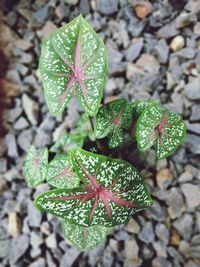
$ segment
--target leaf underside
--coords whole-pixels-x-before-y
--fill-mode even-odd
[[[100,139],[105,137],[108,136],[109,140],[108,144],[110,148],[114,148],[118,147],[123,144],[124,139],[124,135],[123,130],[126,130],[130,128],[132,121],[132,108],[131,106],[126,99],[118,99],[116,100],[108,103],[101,107],[96,117],[96,132],[95,130],[96,137]]]
[[[108,233],[110,228],[104,226],[96,225],[88,227],[84,226],[75,225],[66,220],[63,220],[62,225],[63,232],[66,238],[77,246],[80,250],[87,251],[91,249],[101,243],[104,242]]]
[[[42,45],[42,50],[39,64],[39,68],[41,73],[45,96],[48,107],[52,115],[56,116],[62,113],[72,96],[76,96],[85,112],[92,116],[96,114],[98,110],[102,96],[105,83],[105,77],[107,70],[107,55],[105,47],[101,39],[93,30],[82,16],[80,15],[69,23],[60,28],[54,32],[46,39]]]
[[[70,223],[85,226],[97,225],[112,226],[125,223],[133,213],[142,210],[151,205],[152,201],[145,185],[141,177],[135,168],[127,162],[95,154],[79,149],[71,151],[71,161],[74,170],[80,179],[83,185],[81,188],[69,190],[65,189],[58,189],[52,190],[41,195],[36,199],[35,203],[37,208],[68,220]]]
[[[80,186],[80,180],[78,177],[74,172],[71,167],[69,158],[67,157],[56,157],[56,158],[52,160],[49,164],[47,178],[47,182],[54,187],[59,188],[64,188],[69,189],[76,188]]]
[[[23,168],[23,172],[27,183],[29,187],[35,186],[39,184],[44,182],[46,180],[48,165],[48,152],[47,148],[45,148],[41,150],[37,150],[35,146],[33,145],[32,145],[29,150],[26,158],[24,162]]]
[[[180,115],[174,112],[171,112],[165,108],[158,105],[152,105],[145,109],[145,110],[139,118],[137,123],[136,130],[136,137],[139,151],[143,151],[148,150],[152,145],[156,145],[156,155],[157,159],[162,159],[167,157],[173,153],[182,143],[184,139],[186,131],[185,125]]]

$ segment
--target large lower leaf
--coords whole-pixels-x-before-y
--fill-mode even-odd
[[[96,225],[88,227],[84,226],[75,225],[66,220],[63,220],[62,225],[63,232],[66,238],[73,243],[81,250],[86,251],[91,249],[97,245],[105,241],[105,239],[108,233],[110,228],[104,226]]]
[[[112,226],[124,223],[136,212],[142,210],[151,205],[152,201],[145,185],[141,177],[135,168],[127,162],[95,154],[79,149],[71,151],[71,161],[73,168],[83,184],[82,188],[70,190],[64,189],[58,189],[52,190],[41,195],[35,201],[36,207],[43,211],[46,211],[68,220],[71,223],[84,226],[97,225]]]
[[[118,147],[123,144],[124,137],[123,136],[123,130],[128,129],[130,128],[132,121],[132,107],[131,107],[126,99],[118,99],[116,100],[108,103],[102,106],[97,114],[96,119],[96,137],[100,139],[105,137],[108,136],[109,138],[109,143],[108,143],[110,148],[114,148]]]
[[[35,146],[33,145],[32,145],[29,150],[26,158],[24,162],[23,171],[25,177],[27,182],[28,186],[35,186],[45,181],[46,180],[48,165],[48,152],[47,148],[45,148],[41,150],[37,150]]]
[[[70,165],[70,161],[68,157],[63,157],[65,156],[61,157],[57,157],[50,162],[49,164],[47,178],[47,182],[54,187],[59,188],[65,188],[70,189],[79,187],[80,183],[80,180],[76,174],[75,174]]]
[[[148,149],[155,144],[156,146],[156,155],[158,159],[162,159],[172,154],[182,143],[184,139],[186,130],[185,125],[180,115],[174,112],[171,112],[165,108],[155,104],[148,107],[141,115],[138,120],[136,128],[136,137],[139,150],[144,151]]]
[[[85,112],[90,115],[94,115],[97,113],[102,96],[103,90],[105,83],[105,77],[107,70],[107,55],[105,47],[101,39],[93,30],[82,16],[80,15],[69,23],[58,29],[49,36],[42,45],[42,49],[39,66],[42,78],[42,82],[44,87],[47,104],[52,115],[58,115],[62,113],[73,95],[77,96]]]

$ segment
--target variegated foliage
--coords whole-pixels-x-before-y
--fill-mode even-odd
[[[136,131],[136,137],[139,151],[143,151],[148,150],[151,146],[156,145],[156,153],[157,159],[162,159],[167,157],[173,153],[182,143],[184,139],[186,131],[185,125],[180,115],[174,112],[171,112],[165,108],[157,104],[154,104],[145,109],[145,110],[139,118],[137,122]]]
[[[108,145],[110,148],[114,148],[118,147],[123,144],[124,138],[124,130],[126,130],[130,128],[132,121],[132,108],[131,106],[126,99],[118,99],[116,100],[108,103],[102,106],[98,112],[96,118],[96,132],[95,130],[96,137],[100,139],[105,137],[108,136],[109,140]]]
[[[95,141],[95,136],[92,128],[91,125],[89,118],[87,114],[82,114],[78,122],[76,131],[77,133],[78,134],[83,136],[86,137],[88,136],[89,137],[91,141]]]
[[[146,108],[153,104],[155,104],[159,102],[156,100],[135,100],[135,101],[131,103],[132,108],[133,112],[133,116],[134,118],[138,118]]]
[[[79,149],[75,149],[71,151],[71,162],[73,168],[83,184],[80,188],[71,190],[65,189],[57,189],[44,193],[37,198],[35,202],[36,207],[42,211],[45,211],[68,220],[70,223],[85,226],[97,225],[112,226],[124,223],[136,212],[142,210],[151,205],[152,201],[145,185],[141,177],[135,168],[127,162],[95,154]]]
[[[105,77],[107,70],[107,55],[105,47],[101,39],[93,30],[81,15],[63,26],[54,32],[46,39],[42,45],[42,50],[39,65],[40,72],[42,77],[42,81],[45,93],[46,102],[51,113],[55,116],[61,114],[72,97],[76,95],[85,112],[91,115],[95,115],[98,111],[105,83]]]
[[[59,157],[57,156],[56,158],[52,160],[49,164],[47,178],[47,182],[54,187],[59,188],[65,188],[69,189],[76,188],[80,186],[80,180],[79,178],[72,169],[71,164],[70,166],[70,161],[69,157],[63,157],[65,156]]]
[[[39,150],[38,151],[34,145],[32,145],[29,150],[23,165],[23,172],[27,183],[29,187],[35,186],[39,184],[44,182],[46,180],[48,165],[48,151],[46,148]]]
[[[91,249],[101,243],[104,242],[110,228],[108,227],[98,225],[94,225],[89,227],[71,224],[68,220],[63,220],[62,225],[63,232],[66,238],[78,247],[80,250],[87,251]]]

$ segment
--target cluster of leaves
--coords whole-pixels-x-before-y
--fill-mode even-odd
[[[53,189],[38,196],[35,201],[35,205],[39,210],[51,213],[61,218],[64,235],[82,250],[87,250],[98,244],[104,240],[111,227],[121,224],[126,223],[133,214],[146,208],[152,204],[152,200],[141,176],[134,166],[123,160],[115,159],[111,157],[86,151],[83,148],[87,139],[98,145],[102,138],[107,144],[109,150],[117,150],[123,147],[127,140],[132,142],[136,141],[139,151],[146,151],[154,145],[156,149],[156,155],[157,159],[165,158],[174,152],[183,141],[185,134],[185,126],[179,114],[170,111],[163,107],[156,101],[135,101],[130,103],[125,99],[121,98],[101,106],[101,102],[107,69],[107,54],[103,42],[82,17],[80,16],[52,33],[43,43],[39,66],[47,104],[52,115],[57,115],[62,113],[72,96],[76,96],[85,112],[81,117],[74,133],[68,133],[58,140],[48,151],[55,157],[49,162],[47,148],[38,151],[33,145],[30,149],[24,163],[24,174],[29,186],[34,186],[46,180]],[[96,123],[94,128],[91,116],[95,116]]]

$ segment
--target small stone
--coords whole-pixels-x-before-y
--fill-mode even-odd
[[[185,182],[191,181],[193,179],[193,175],[191,171],[186,171],[184,172],[180,175],[178,179],[180,183]]]
[[[136,220],[135,220],[132,218],[131,218],[128,223],[125,227],[125,228],[128,232],[138,234],[140,231],[140,227]]]
[[[84,15],[88,14],[90,11],[90,9],[89,0],[82,0],[80,3],[80,13]]]
[[[40,257],[40,259],[39,257],[36,261],[32,262],[29,266],[28,264],[28,267],[45,267],[46,266],[45,259]]]
[[[117,79],[111,78],[107,80],[105,89],[106,95],[113,95],[114,90],[117,89],[117,85],[115,80]]]
[[[43,30],[37,31],[38,36],[43,39],[49,36],[50,34],[51,33],[57,29],[56,25],[52,22],[51,21],[47,21],[42,29]]]
[[[14,24],[15,24],[17,20],[17,16],[16,12],[12,11],[11,11],[6,15],[7,23],[10,27],[14,26]]]
[[[163,64],[167,63],[169,55],[169,48],[165,40],[163,39],[161,40],[157,43],[155,47],[155,51],[159,60],[159,62]]]
[[[56,7],[55,12],[56,16],[60,19],[62,20],[62,19],[68,15],[69,9],[65,4],[64,2],[61,2],[59,6]]]
[[[199,258],[200,252],[200,246],[193,246],[187,242],[185,241],[181,241],[179,247],[180,252],[184,255],[185,258]]]
[[[152,246],[147,246],[149,245],[145,244],[143,245],[142,245],[140,250],[141,252],[142,258],[148,260],[146,259],[150,259],[152,258],[154,254],[154,250],[153,250]]]
[[[23,117],[20,117],[14,124],[13,126],[15,130],[21,130],[27,128],[29,125],[28,121]]]
[[[143,19],[145,18],[152,13],[153,9],[153,7],[151,3],[147,1],[139,1],[134,5],[134,9],[136,14],[138,18]]]
[[[166,217],[165,209],[162,209],[164,208],[160,206],[159,201],[158,203],[155,199],[153,202],[153,205],[149,207],[149,209],[145,212],[149,213],[149,216],[154,218],[155,220],[161,222],[159,221],[163,221]]]
[[[190,208],[194,208],[198,206],[199,204],[200,206],[200,187],[198,185],[194,185],[190,183],[186,183],[181,186],[181,189],[185,197],[187,205]]]
[[[178,190],[178,189],[174,187],[169,190],[166,199],[166,201],[168,205],[169,206],[168,211],[170,215],[170,218],[174,219],[178,217],[182,214],[185,209],[185,207],[182,195],[181,194]]]
[[[28,217],[29,225],[33,227],[40,227],[41,222],[42,218],[42,213],[35,208],[33,203],[32,201],[28,201]]]
[[[200,124],[198,123],[190,123],[187,121],[185,121],[186,127],[187,130],[194,133],[200,134]]]
[[[157,174],[156,177],[158,186],[162,189],[163,188],[167,188],[167,187],[171,182],[173,178],[173,176],[170,170],[170,169],[165,168],[165,169],[160,170]]]
[[[185,143],[186,147],[193,153],[196,154],[200,154],[200,137],[192,134],[187,134],[186,136]]]
[[[42,251],[40,247],[35,247],[37,248],[31,248],[30,253],[31,258],[35,259],[36,258],[37,258],[41,255]]]
[[[64,0],[65,2],[66,3],[70,5],[77,5],[78,1],[79,0]]]
[[[18,137],[17,141],[21,149],[22,149],[26,152],[28,152],[29,149],[32,143],[33,137],[32,133],[32,129],[26,129],[28,130],[23,130],[18,136]]]
[[[113,254],[111,249],[108,245],[104,250],[103,253],[102,266],[106,266],[111,267],[113,266]]]
[[[196,22],[198,23],[195,23],[193,31],[195,32],[193,33],[199,36],[200,36],[200,22]]]
[[[193,220],[192,216],[189,214],[185,214],[180,217],[180,218],[173,222],[173,225],[174,227],[183,238],[185,240],[189,240],[191,236],[192,232]]]
[[[21,226],[21,222],[19,218],[15,212],[11,213],[9,213],[8,220],[8,234],[12,236],[12,237],[16,237],[20,234]]]
[[[6,180],[1,177],[0,178],[0,196],[4,195],[3,194],[7,189],[7,185]]]
[[[7,168],[7,160],[4,158],[0,158],[0,173],[2,173],[6,172]]]
[[[39,107],[37,103],[30,98],[27,94],[23,94],[22,98],[22,102],[23,108],[26,114],[28,119],[32,124],[33,125],[37,125],[38,121],[39,111]]]
[[[179,29],[186,27],[192,24],[197,21],[196,15],[191,13],[188,13],[184,12],[186,13],[181,13],[176,19],[176,28]]]
[[[115,253],[118,253],[119,251],[119,242],[118,241],[114,239],[110,239],[109,242],[109,244],[112,249]]]
[[[7,115],[7,121],[9,122],[13,122],[20,116],[22,112],[22,108],[18,106],[12,109],[9,109],[6,115]]]
[[[137,60],[136,65],[141,68],[145,70],[147,72],[155,72],[153,71],[157,72],[159,71],[160,65],[157,59],[153,56],[149,54],[143,53],[139,59]]]
[[[34,249],[39,247],[43,242],[43,237],[42,239],[41,234],[35,231],[32,231],[30,237],[30,243],[33,248]]]
[[[195,56],[195,50],[193,48],[187,47],[185,48],[184,48],[176,52],[176,56],[180,58],[187,59],[193,59]]]
[[[164,39],[168,39],[177,35],[178,33],[179,35],[179,31],[176,29],[175,25],[175,21],[171,21],[171,22],[167,24],[158,30],[157,35],[162,38]]]
[[[152,223],[150,222],[146,222],[138,236],[140,240],[146,243],[153,243],[155,239],[155,235],[153,229]]]
[[[11,243],[9,239],[2,239],[4,240],[0,240],[0,258],[7,258],[10,252],[10,243]]]
[[[15,237],[12,241],[10,252],[10,259],[12,263],[16,263],[19,258],[25,253],[28,248],[29,244],[29,239],[27,235],[23,234],[18,237]]]
[[[49,235],[45,241],[47,246],[48,247],[54,249],[56,249],[57,245],[57,242],[55,233],[54,233],[50,235]]]
[[[172,267],[172,265],[169,261],[162,257],[156,257],[152,262],[152,267]]]
[[[192,113],[190,119],[190,121],[194,122],[195,121],[200,121],[200,105],[193,105],[192,108]]]
[[[15,42],[15,46],[24,51],[26,51],[33,47],[33,44],[29,41],[24,39],[20,39],[22,40],[19,40]]]
[[[170,48],[171,48],[173,52],[176,52],[180,50],[184,47],[185,43],[185,42],[184,38],[180,35],[179,35],[175,37],[174,37],[171,42],[170,44]]]
[[[18,153],[16,143],[15,136],[12,134],[7,134],[5,138],[7,147],[7,150],[8,156],[15,158],[18,157]]]
[[[46,254],[47,266],[52,267],[56,267],[57,266],[53,259],[52,255],[47,251],[46,250]]]
[[[45,5],[43,6],[37,10],[34,14],[34,16],[37,20],[37,21],[42,23],[45,22],[50,14],[50,7],[49,5]]]
[[[65,253],[60,262],[60,267],[68,267],[72,266],[74,262],[77,258],[81,252],[75,247],[72,247],[68,249]]]
[[[32,55],[28,53],[24,53],[26,52],[22,53],[20,60],[19,58],[19,63],[29,64],[32,63],[33,59]]]
[[[177,231],[173,228],[172,227],[170,238],[170,243],[171,245],[178,246],[180,243],[181,238]]]
[[[138,255],[139,249],[137,242],[136,243],[135,239],[128,239],[130,240],[126,240],[125,243],[125,256],[127,260],[129,260],[133,261],[138,259]]]
[[[97,10],[103,14],[108,15],[110,15],[114,13],[118,10],[118,0],[97,0],[96,7]]]
[[[139,56],[141,51],[143,47],[143,38],[135,38],[132,40],[132,44],[129,47],[125,52],[126,59],[129,61],[134,61]]]
[[[168,244],[169,238],[169,231],[166,225],[164,224],[158,223],[156,226],[155,231],[157,236],[160,240],[164,242],[164,244]]]
[[[190,81],[189,82],[186,86],[185,89],[185,95],[186,95],[188,99],[193,100],[200,100],[200,79],[196,78],[195,78]]]
[[[156,241],[158,242],[154,242],[153,245],[154,248],[158,257],[160,257],[167,258],[166,245],[161,241]]]

